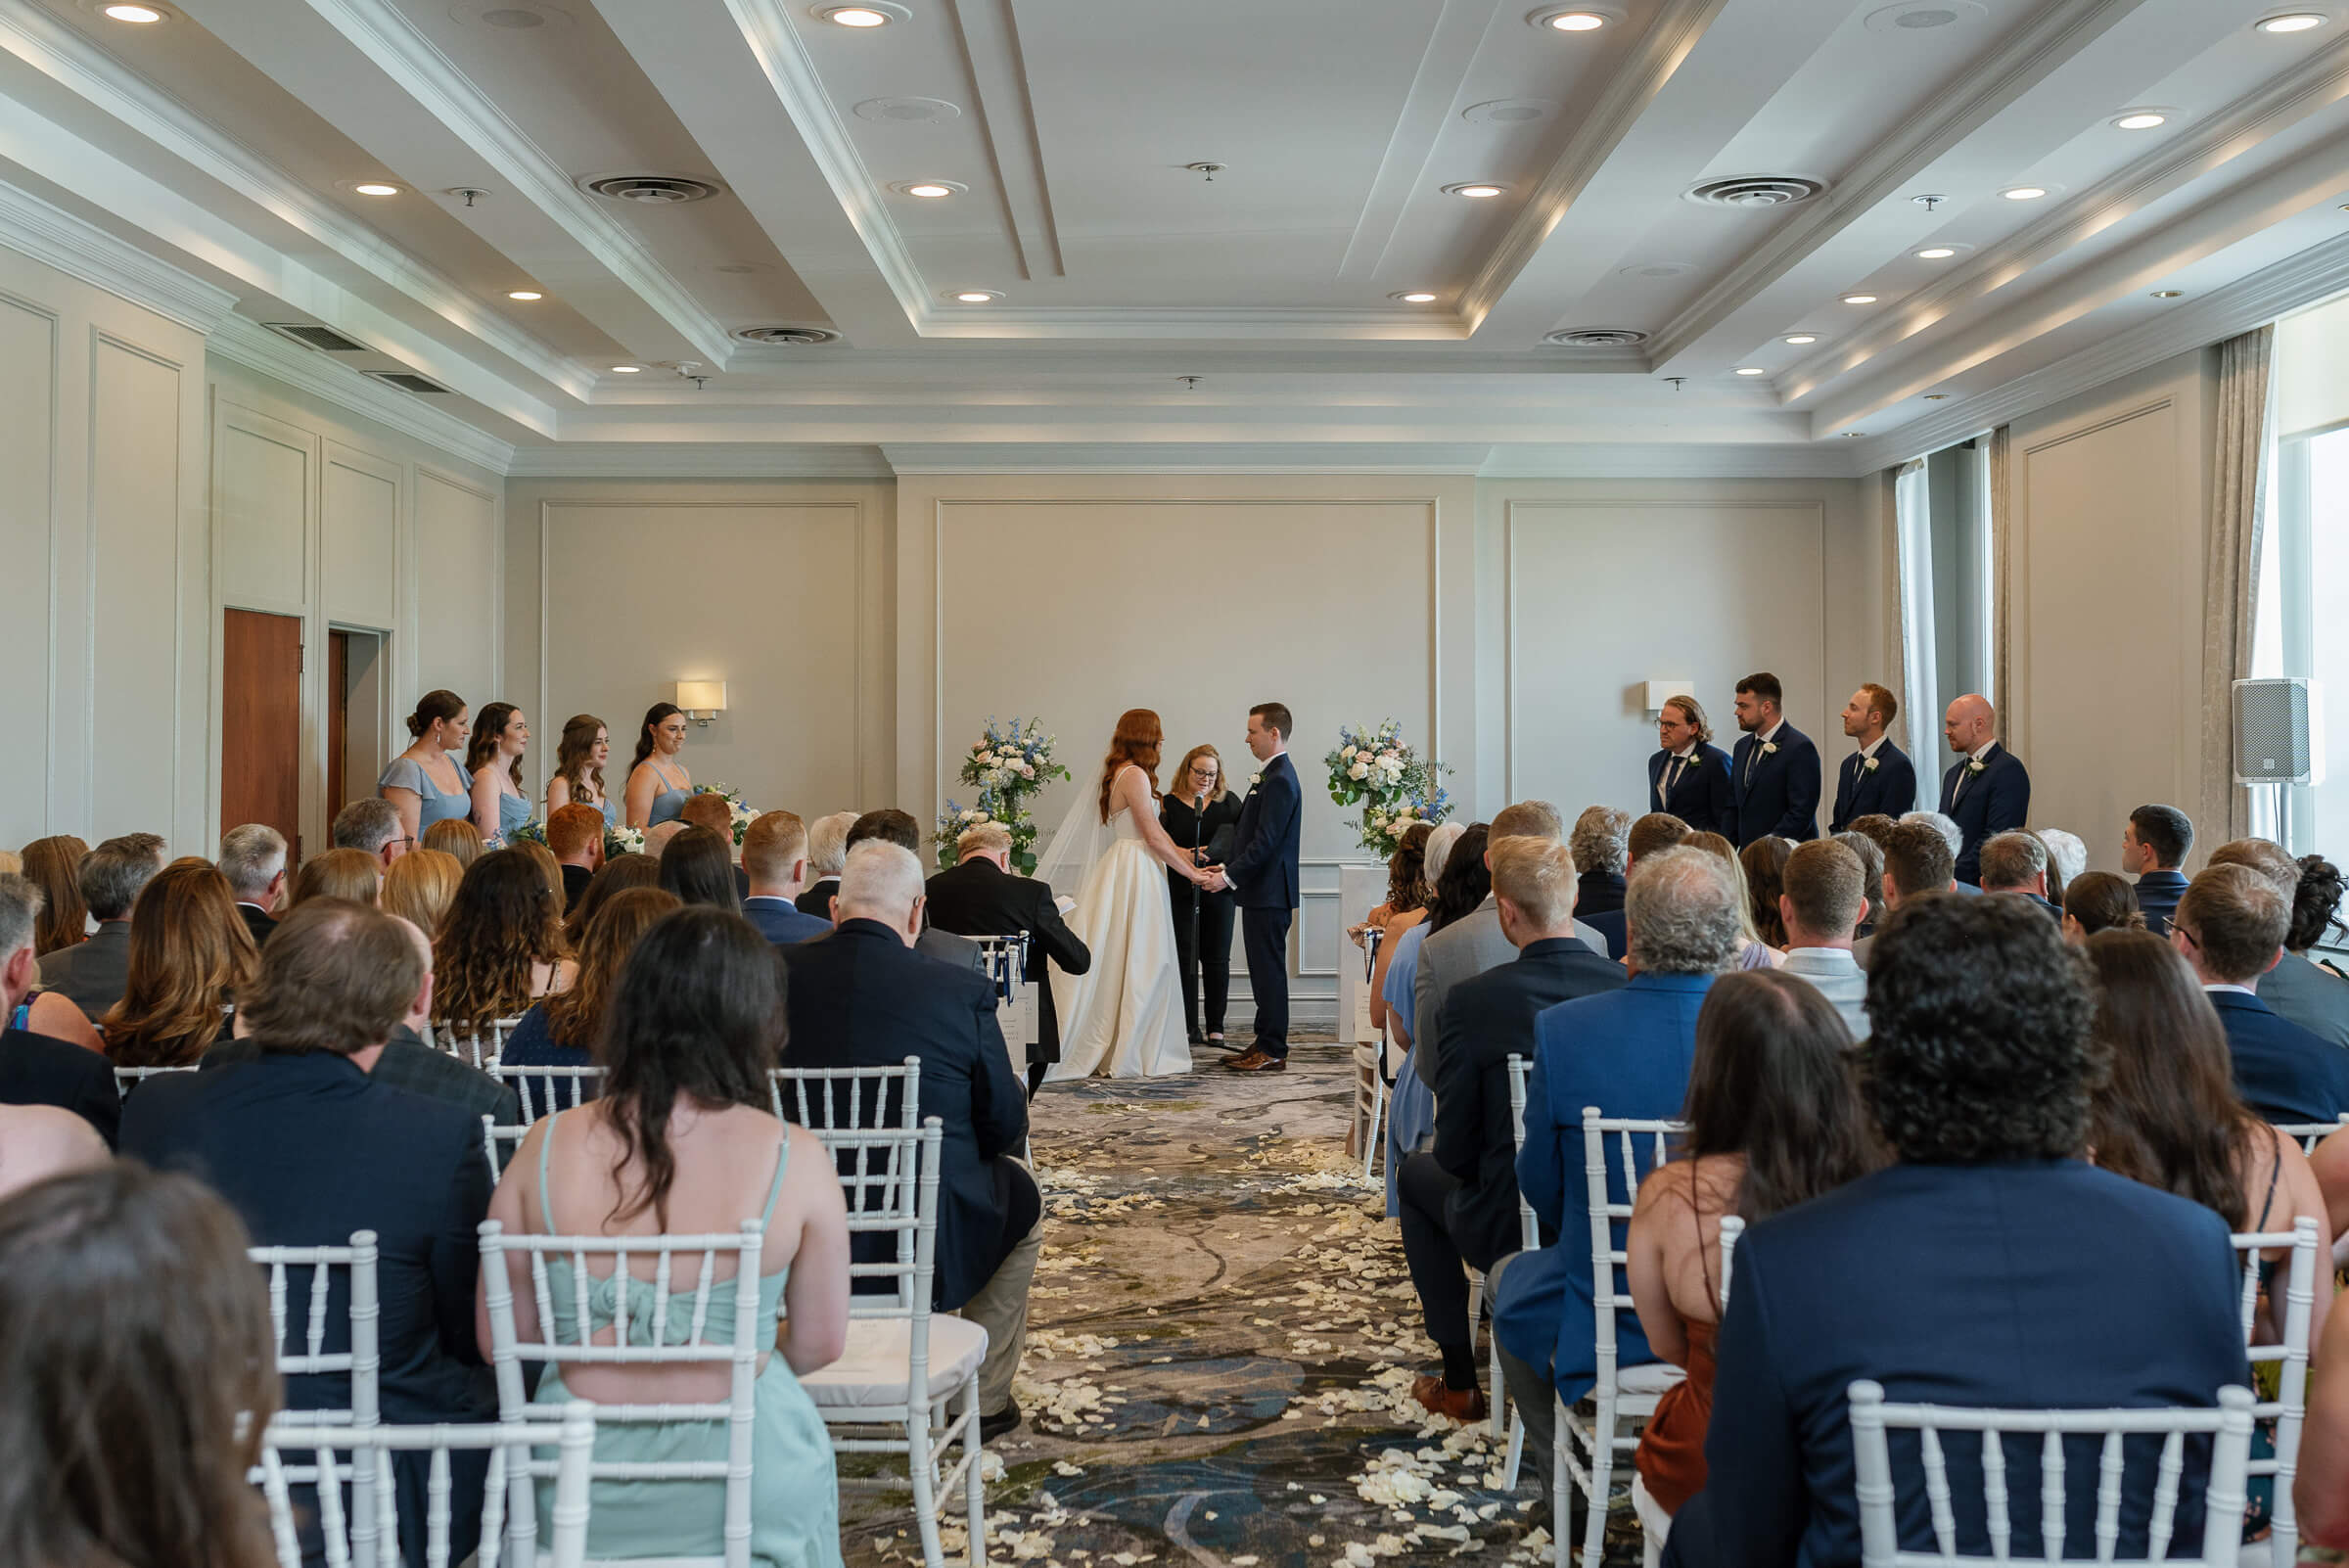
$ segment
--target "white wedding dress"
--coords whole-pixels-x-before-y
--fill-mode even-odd
[[[1176,954],[1166,866],[1148,848],[1130,811],[1122,807],[1110,820],[1111,839],[1085,872],[1068,922],[1092,954],[1087,974],[1070,977],[1054,965],[1048,969],[1062,1040],[1062,1059],[1048,1070],[1048,1082],[1089,1077],[1137,1078],[1182,1074],[1192,1070],[1177,984]]]

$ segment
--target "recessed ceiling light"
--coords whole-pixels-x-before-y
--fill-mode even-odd
[[[967,194],[969,187],[957,181],[932,178],[893,183],[889,188],[898,193],[924,200],[939,200]]]
[[[2272,16],[2257,23],[2256,29],[2266,33],[2284,34],[2306,31],[2325,25],[2330,19],[2324,14],[2311,12],[2295,12]]]
[[[2170,300],[2183,297],[2184,291],[2169,289],[2152,291],[2150,297],[2159,300]]]
[[[910,13],[902,6],[885,3],[881,0],[859,0],[859,3],[819,5],[812,8],[812,14],[820,20],[854,28],[878,28],[897,21],[910,20]]]
[[[1435,293],[1423,291],[1413,291],[1391,294],[1390,298],[1406,303],[1425,303],[1434,301],[1439,297]]]
[[[634,364],[622,364],[609,367],[611,372],[617,374],[635,374],[641,372],[642,367]]]
[[[1001,300],[1004,296],[998,291],[976,289],[965,289],[950,292],[948,298],[955,301],[968,304],[986,303]]]
[[[2141,110],[2127,113],[2115,117],[2111,122],[2114,127],[2126,130],[2142,130],[2155,128],[2167,122],[2168,116],[2166,113],[2152,110]]]
[[[400,194],[401,188],[395,185],[382,182],[361,182],[352,187],[355,193],[364,196],[381,198],[394,196]]]
[[[1737,367],[1733,373],[1740,377],[1760,377],[1769,374],[1764,367]]]
[[[1876,303],[1879,297],[1869,294],[1851,294],[1842,297],[1842,302],[1853,305],[1863,305]]]
[[[906,194],[925,199],[939,199],[948,197],[956,193],[951,186],[931,182],[909,185],[906,189]]]
[[[102,9],[102,14],[111,20],[137,24],[148,24],[165,21],[165,13],[152,6],[137,4],[107,4]]]
[[[2003,190],[2000,194],[2004,199],[2017,202],[2038,200],[2047,196],[2049,192],[2046,187],[2034,185],[2020,185]]]
[[[1451,183],[1441,188],[1444,193],[1471,199],[1492,199],[1505,194],[1506,187],[1485,182]]]
[[[1527,19],[1533,25],[1562,32],[1586,32],[1599,30],[1614,19],[1602,12],[1583,7],[1548,7],[1536,12]]]
[[[542,292],[531,290],[515,290],[507,292],[507,298],[512,300],[523,301],[536,301],[543,298]]]
[[[1799,346],[1814,344],[1819,340],[1816,335],[1804,334],[1786,336],[1782,341],[1788,345]]]
[[[1913,253],[1917,258],[1931,260],[1949,259],[1958,254],[1954,248],[1943,246],[1925,248]]]

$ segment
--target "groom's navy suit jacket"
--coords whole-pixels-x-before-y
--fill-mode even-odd
[[[1283,752],[1263,767],[1261,780],[1244,800],[1234,838],[1240,847],[1223,865],[1240,907],[1294,909],[1299,901],[1302,798],[1300,784],[1288,755]]]
[[[1738,818],[1727,754],[1711,744],[1699,744],[1660,807],[1656,804],[1658,787],[1673,760],[1671,753],[1659,749],[1648,759],[1645,808],[1678,817],[1695,832],[1717,832],[1733,839]]]
[[[1957,821],[1963,835],[1961,851],[1956,859],[1955,875],[1958,882],[1980,886],[1980,850],[1987,839],[2001,832],[2023,828],[2028,814],[2030,784],[2026,768],[2003,744],[1995,744],[1984,760],[1984,771],[1967,779],[1967,759],[1961,756],[1943,775],[1939,810]]]
[[[1736,744],[1730,768],[1737,814],[1737,831],[1729,836],[1741,847],[1773,834],[1796,842],[1818,838],[1817,810],[1821,789],[1821,766],[1815,743],[1789,723],[1781,722],[1774,735],[1775,752],[1762,754],[1759,734],[1743,734]]]
[[[1830,817],[1829,834],[1840,834],[1857,818],[1870,813],[1901,817],[1915,808],[1915,776],[1912,761],[1887,738],[1875,754],[1878,766],[1873,772],[1864,770],[1862,754],[1856,751],[1846,758],[1839,769],[1838,786]]]

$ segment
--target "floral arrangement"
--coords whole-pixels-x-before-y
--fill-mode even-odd
[[[1330,797],[1340,807],[1362,807],[1358,832],[1359,846],[1383,858],[1390,856],[1411,825],[1440,823],[1451,812],[1451,803],[1440,780],[1451,768],[1422,759],[1400,738],[1400,724],[1389,718],[1373,731],[1359,731],[1350,725],[1341,729],[1338,746],[1325,756]]]
[[[990,715],[984,734],[961,759],[958,781],[979,791],[975,806],[966,808],[949,799],[937,817],[935,842],[937,861],[943,870],[954,864],[956,838],[969,827],[992,821],[1007,829],[1012,839],[1011,862],[1022,875],[1033,875],[1038,860],[1034,849],[1039,832],[1028,808],[1027,800],[1052,780],[1069,780],[1071,772],[1055,759],[1056,737],[1043,732],[1039,721],[1014,718],[1006,728]]]
[[[723,783],[711,783],[696,786],[692,793],[696,795],[714,795],[723,798],[729,806],[732,841],[737,850],[743,844],[749,827],[759,814],[746,806],[739,791]]]
[[[645,831],[641,828],[622,825],[606,827],[603,851],[607,859],[625,853],[640,853],[644,851]]]
[[[543,845],[547,844],[544,820],[533,818],[518,826],[494,847],[510,848],[525,841],[533,842]]]

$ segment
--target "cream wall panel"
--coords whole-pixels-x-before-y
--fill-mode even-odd
[[[181,581],[200,565],[182,553],[180,533],[181,447],[178,438],[182,369],[109,337],[95,346],[92,382],[91,547],[94,617],[92,821],[103,831],[117,832],[134,823],[172,834],[181,780]]]
[[[0,731],[12,736],[11,781],[0,789],[0,847],[15,848],[48,832],[51,717],[53,612],[49,594],[55,522],[52,452],[57,436],[57,321],[51,313],[27,301],[0,296],[0,360],[15,370],[0,386],[0,560],[8,563],[9,606],[0,619],[0,669],[11,673],[0,685]]]
[[[521,701],[500,688],[498,617],[502,594],[497,496],[428,470],[419,470],[416,492],[415,540],[419,595],[415,653],[416,694],[442,687],[459,692],[476,710],[493,700]]]
[[[313,433],[225,400],[215,407],[214,481],[214,522],[219,537],[222,604],[231,607],[300,616],[308,604],[311,520],[318,438]]]
[[[322,472],[321,530],[322,609],[330,622],[355,627],[391,629],[396,618],[401,512],[401,472],[398,466],[330,442]]]

